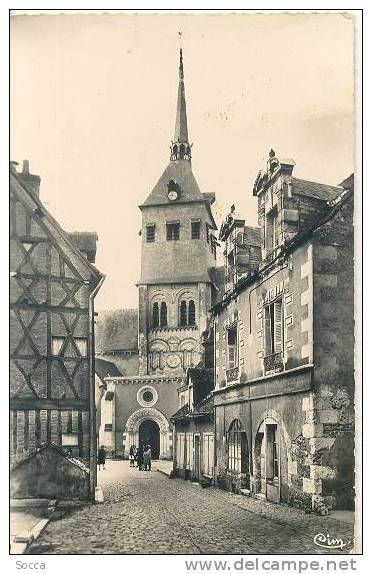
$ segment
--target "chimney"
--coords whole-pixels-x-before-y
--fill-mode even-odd
[[[30,192],[39,197],[40,183],[40,176],[36,175],[30,173],[29,168],[29,160],[23,160],[22,172],[18,172],[18,176],[24,184],[29,190]]]

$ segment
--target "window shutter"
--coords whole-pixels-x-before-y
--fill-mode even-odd
[[[282,307],[282,298],[274,302],[274,352],[277,353],[282,352],[283,346],[283,328]]]
[[[264,308],[264,324],[265,346],[265,354],[268,355],[272,354],[271,343],[271,324],[270,311],[270,307],[269,305]]]

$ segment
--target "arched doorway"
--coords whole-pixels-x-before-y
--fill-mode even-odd
[[[158,458],[172,460],[172,431],[169,422],[163,413],[152,407],[145,407],[136,410],[131,414],[126,423],[123,435],[124,456],[128,456],[131,445],[139,446],[140,442],[140,427],[142,423],[152,421],[156,423],[159,436]],[[155,452],[157,444],[154,444]],[[152,434],[151,432],[147,431],[147,434]],[[156,432],[154,436],[158,436]]]
[[[151,455],[152,459],[158,459],[160,452],[160,432],[159,425],[155,421],[150,419],[145,419],[147,420],[142,421],[139,427],[139,444],[151,444]]]

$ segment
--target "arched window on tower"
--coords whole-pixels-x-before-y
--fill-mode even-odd
[[[196,314],[195,313],[195,304],[193,300],[190,300],[189,304],[188,313],[188,324],[191,325],[195,325]]]
[[[185,148],[184,144],[181,144],[179,148],[179,155],[180,159],[183,159],[185,155]]]
[[[173,153],[176,157],[177,155],[177,147],[176,143],[173,147]]]
[[[186,326],[187,324],[187,305],[186,301],[182,300],[180,304],[180,326]]]
[[[161,303],[160,312],[160,326],[163,327],[167,326],[167,306],[165,302],[163,302]]]
[[[152,325],[154,328],[159,327],[159,306],[157,302],[156,301],[153,305],[152,314]]]

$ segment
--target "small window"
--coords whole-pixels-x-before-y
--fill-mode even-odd
[[[201,224],[200,221],[192,221],[191,224],[191,238],[194,239],[199,239],[200,237]]]
[[[264,326],[265,330],[265,352],[266,356],[282,352],[283,346],[283,325],[282,298],[281,298],[264,307],[265,317],[265,322]]]
[[[53,355],[57,356],[60,355],[65,339],[64,337],[52,337],[52,355]]]
[[[167,306],[165,302],[163,302],[161,303],[160,312],[160,326],[163,327],[167,326]]]
[[[188,316],[188,324],[191,325],[195,325],[196,316],[195,309],[195,304],[193,300],[192,299],[189,303]]]
[[[104,427],[104,430],[107,431],[112,431],[112,423],[106,423]]]
[[[152,322],[152,326],[155,328],[159,327],[160,322],[159,319],[159,305],[156,301],[153,305]]]
[[[146,226],[146,241],[149,242],[154,242],[155,240],[155,224],[150,224]]]
[[[87,339],[85,338],[80,337],[78,338],[74,338],[76,346],[78,347],[79,352],[82,357],[86,357],[87,355]]]
[[[186,326],[187,324],[187,305],[186,301],[182,300],[180,306],[180,326]]]
[[[278,246],[279,242],[279,234],[278,215],[277,208],[275,208],[267,215],[266,222],[266,248],[269,250],[273,250]]]
[[[167,231],[166,235],[168,240],[170,241],[179,240],[180,230],[180,225],[177,221],[177,223],[167,223],[166,226]]]
[[[228,369],[232,369],[237,366],[238,355],[237,342],[237,329],[236,324],[234,327],[230,327],[227,332],[228,355]]]

